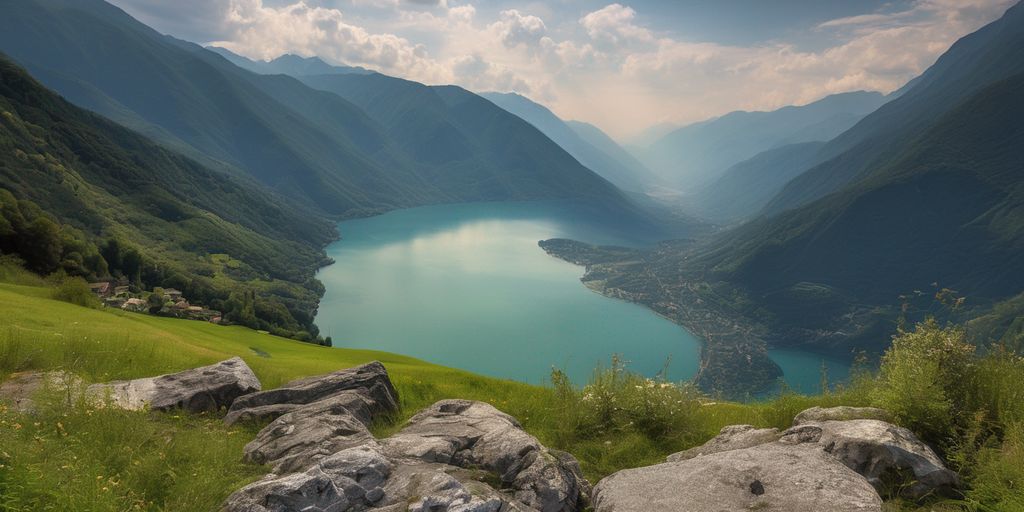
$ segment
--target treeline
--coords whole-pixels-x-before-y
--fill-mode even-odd
[[[135,293],[159,287],[178,288],[192,303],[201,303],[221,311],[225,321],[267,331],[274,334],[329,346],[331,340],[319,338],[312,316],[300,310],[292,311],[278,296],[259,294],[255,288],[239,283],[228,287],[214,282],[213,276],[189,275],[117,238],[92,237],[70,225],[59,223],[32,201],[16,198],[10,191],[0,188],[0,254],[17,255],[27,269],[44,277],[56,274],[83,278],[89,281],[126,280]]]

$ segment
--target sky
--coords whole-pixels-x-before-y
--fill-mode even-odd
[[[1016,0],[727,0],[619,1],[566,0],[546,2],[518,0],[111,0],[114,4],[161,32],[201,44],[221,46],[250,58],[268,60],[286,53],[320,57],[329,63],[362,66],[390,75],[432,84],[456,84],[474,91],[518,92],[551,108],[559,117],[591,122],[620,140],[629,140],[653,125],[668,124],[683,125],[739,110],[770,110],[788,105],[805,104],[830,94],[859,90],[892,92],[923,71],[959,38],[998,18]]]

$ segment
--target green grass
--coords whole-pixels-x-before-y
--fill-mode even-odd
[[[659,462],[666,455],[713,436],[722,425],[737,423],[787,425],[794,414],[811,402],[800,400],[753,406],[726,403],[701,405],[685,435],[657,440],[636,431],[611,428],[584,436],[565,430],[566,413],[553,388],[489,378],[403,356],[376,351],[326,348],[268,335],[246,328],[81,307],[51,299],[51,289],[0,283],[0,375],[29,370],[64,368],[91,382],[142,377],[187,369],[238,355],[245,359],[268,389],[298,377],[321,374],[375,360],[384,362],[399,392],[403,412],[396,422],[376,426],[377,435],[388,435],[416,411],[442,398],[464,398],[486,401],[520,419],[524,427],[547,444],[577,454],[588,477],[595,480],[615,470]],[[121,510],[129,505],[154,510],[213,510],[234,488],[266,471],[241,462],[242,448],[254,432],[224,427],[217,417],[189,417],[90,409],[87,404],[66,404],[55,400],[39,420],[4,411],[0,426],[0,465],[1,510],[35,510],[60,509],[74,503],[93,503],[94,510]],[[165,492],[163,486],[189,490],[186,494]],[[121,483],[115,486],[99,484],[111,478]],[[158,486],[145,483],[153,481],[165,482]]]
[[[326,348],[277,337],[245,328],[83,307],[52,299],[52,288],[0,282],[0,382],[14,372],[61,368],[92,382],[141,377],[187,369],[237,355],[245,359],[268,389],[298,377],[321,374],[375,360],[384,362],[399,392],[402,409],[400,416],[373,428],[378,437],[391,433],[416,411],[444,397],[483,400],[514,416],[546,445],[573,453],[592,482],[617,470],[661,462],[666,455],[704,442],[725,425],[748,424],[786,428],[798,412],[814,405],[873,405],[882,379],[865,373],[855,385],[821,396],[784,395],[771,400],[747,404],[708,401],[687,387],[643,379],[616,365],[596,372],[590,383],[582,388],[555,376],[555,385],[543,387],[485,377],[379,351]],[[71,510],[216,510],[229,493],[268,471],[242,461],[242,448],[255,434],[256,426],[225,427],[217,415],[162,414],[104,409],[67,399],[68,393],[52,389],[42,396],[40,413],[28,417],[0,407],[0,511]],[[962,502],[940,504],[946,510],[1010,510],[1023,499],[1016,474],[1023,465],[1018,403],[1024,402],[1014,390],[1022,376],[1020,358],[987,359],[986,381],[972,386],[992,401],[972,399],[973,409],[1005,409],[998,421],[974,430],[969,449],[956,449],[957,462],[977,490]],[[888,510],[916,510],[911,503],[887,503]]]

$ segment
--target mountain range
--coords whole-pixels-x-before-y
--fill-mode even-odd
[[[694,194],[698,188],[712,183],[730,167],[765,151],[789,144],[828,140],[838,135],[887,101],[885,96],[876,92],[859,91],[832,95],[803,106],[789,106],[768,112],[733,112],[714,119],[682,127],[668,133],[640,153],[641,159],[662,178],[685,194]]]
[[[552,140],[561,146],[582,164],[610,181],[624,190],[642,192],[658,181],[649,170],[632,155],[597,127],[587,123],[576,121],[563,121],[546,107],[515,93],[502,93],[488,92],[480,95],[506,110],[525,120],[537,128]]]
[[[451,201],[587,198],[605,204],[628,203],[616,188],[584,167],[529,124],[458,87],[438,91],[429,109],[442,105],[465,121],[461,128],[451,124],[433,140],[435,125],[404,124],[416,141],[394,137],[394,126],[385,126],[350,101],[335,94],[316,90],[288,75],[261,75],[238,67],[220,55],[197,45],[161,35],[102,0],[32,0],[5,3],[0,26],[0,49],[29,70],[32,75],[73,102],[137,130],[212,167],[248,175],[279,192],[335,216],[363,215],[395,208]],[[387,82],[381,75],[335,75]],[[499,126],[504,145],[497,155],[493,148]],[[488,130],[464,130],[475,122]],[[429,115],[418,122],[436,122]],[[413,95],[418,85],[408,81]],[[438,153],[426,155],[435,146]]]
[[[590,264],[586,278],[608,295],[641,302],[699,332],[714,327],[705,338],[701,379],[713,389],[750,393],[771,383],[756,374],[772,376],[762,346],[800,347],[849,357],[854,349],[880,353],[899,324],[933,315],[956,322],[968,321],[979,345],[995,340],[1021,347],[1019,315],[1024,314],[1024,258],[1024,111],[1024,5],[1017,4],[997,20],[956,42],[935,64],[873,112],[831,140],[783,145],[735,165],[717,183],[706,187],[720,196],[722,218],[755,218],[701,240],[666,243],[638,252],[554,242],[547,247],[558,256]],[[765,186],[779,190],[773,198],[757,190]]]

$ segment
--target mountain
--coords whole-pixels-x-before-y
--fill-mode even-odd
[[[825,336],[840,344],[868,339],[883,340],[878,322],[892,322],[906,301],[927,302],[945,287],[967,298],[966,309],[956,314],[969,316],[1022,293],[1024,281],[1024,151],[1024,13],[1024,6],[1017,4],[996,21],[959,40],[903,94],[818,151],[828,151],[842,143],[853,147],[830,161],[834,174],[822,163],[791,181],[773,202],[807,183],[830,184],[831,193],[771,216],[764,217],[726,233],[691,258],[691,264],[712,270],[719,278],[745,291],[776,332],[792,341],[815,342]]]
[[[286,54],[269,61],[252,60],[236,54],[224,48],[215,46],[208,46],[207,49],[222,56],[237,66],[259,74],[284,74],[294,76],[331,74],[369,74],[374,72],[361,67],[334,66],[327,63],[318,57],[310,57],[306,58],[291,54]]]
[[[998,20],[959,40],[919,77],[897,92],[901,94],[831,141],[821,149],[817,164],[802,173],[782,190],[767,206],[766,213],[774,214],[805,204],[833,192],[865,175],[886,162],[899,157],[907,145],[939,118],[988,85],[1013,76],[1024,70],[1024,7],[1019,3],[1012,7]]]
[[[697,187],[705,186],[721,176],[725,170],[764,151],[789,144],[829,140],[854,125],[860,119],[886,102],[886,97],[879,93],[860,91],[833,95],[803,106],[790,106],[769,112],[733,112],[718,118],[686,126],[668,133],[641,153],[641,160],[664,179],[687,192],[693,192]]]
[[[610,183],[597,176],[532,125],[481,97],[457,86],[430,86],[381,74],[301,76],[302,81],[312,88],[333,93],[357,105],[384,128],[386,134],[400,145],[400,149],[418,163],[422,173],[430,181],[448,181],[446,189],[458,197],[491,197],[498,190],[514,190],[524,197],[538,197],[545,193],[543,188],[553,183],[560,190],[571,191],[566,197],[582,198],[601,205],[601,209],[631,218],[647,218],[647,214],[625,197]],[[460,179],[458,175],[472,175],[474,179]]]
[[[289,75],[259,75],[240,68],[208,49],[159,34],[102,0],[29,0],[4,2],[0,28],[0,47],[41,81],[74,102],[142,132],[209,165],[252,177],[280,192],[334,216],[363,215],[401,207],[451,201],[589,198],[599,203],[623,202],[620,191],[580,165],[526,123],[508,115],[504,133],[485,132],[478,135],[502,141],[502,150],[476,153],[490,159],[450,160],[423,166],[415,155],[403,151],[431,135],[412,129],[413,140],[394,140],[395,133],[340,96],[312,89]],[[477,104],[484,116],[501,115],[488,111],[482,99]],[[468,147],[475,147],[478,141],[469,138]]]
[[[562,120],[546,107],[516,93],[504,93],[489,92],[479,94],[498,106],[530,123],[564,149],[582,164],[624,190],[635,191],[643,191],[653,178],[644,166],[599,129],[589,124]]]
[[[791,340],[812,339],[822,332],[844,332],[840,339],[855,339],[879,335],[868,325],[887,310],[893,319],[903,296],[929,298],[945,287],[968,299],[967,304],[981,308],[1021,293],[1024,281],[1024,163],[1024,72],[980,89],[922,130],[896,157],[870,166],[862,177],[827,196],[771,218],[762,218],[727,235],[699,260],[747,290],[775,325],[775,332],[784,332]],[[871,308],[863,322],[848,315]],[[818,318],[805,314],[815,310]]]
[[[190,300],[226,310],[228,318],[284,334],[317,333],[312,321],[321,292],[319,284],[312,279],[316,269],[327,261],[320,247],[335,237],[332,223],[302,207],[290,204],[248,179],[230,176],[204,167],[102,117],[73,106],[34,80],[5,57],[0,56],[0,192],[0,211],[0,239],[22,240],[1,250],[21,255],[37,272],[48,273],[57,269],[95,279],[121,274],[139,287],[170,286],[182,289]],[[255,318],[232,318],[231,296],[244,290],[255,290]],[[24,227],[50,224],[59,236],[49,241],[45,230]],[[40,258],[39,246],[55,252]]]
[[[765,385],[766,346],[795,347],[849,357],[856,349],[877,353],[886,348],[900,321],[914,322],[930,315],[956,322],[968,321],[984,338],[1019,344],[1021,297],[1024,285],[1024,159],[1024,70],[1006,76],[1006,71],[1024,67],[1024,7],[1018,5],[994,22],[957,42],[904,93],[833,141],[805,146],[785,146],[759,156],[756,161],[775,161],[777,170],[793,172],[807,156],[835,149],[838,140],[862,140],[835,162],[839,166],[863,158],[860,152],[874,152],[858,164],[860,171],[826,195],[768,217],[764,215],[703,240],[668,242],[640,251],[561,244],[555,246],[558,256],[589,264],[585,281],[607,295],[641,303],[681,323],[704,338],[701,369],[713,389],[725,382]],[[745,171],[742,164],[733,168],[738,186]],[[805,173],[789,182],[787,189],[805,177]],[[750,178],[759,177],[758,167],[751,168]]]
[[[626,146],[631,150],[635,149],[640,150],[653,144],[669,133],[682,127],[678,124],[667,122],[662,122],[648,127],[640,132],[625,139]]]
[[[692,199],[701,216],[715,222],[729,224],[743,220],[760,212],[788,182],[817,162],[821,149],[827,143],[820,141],[785,145],[762,152],[749,159],[731,166],[718,178],[693,194]]]

